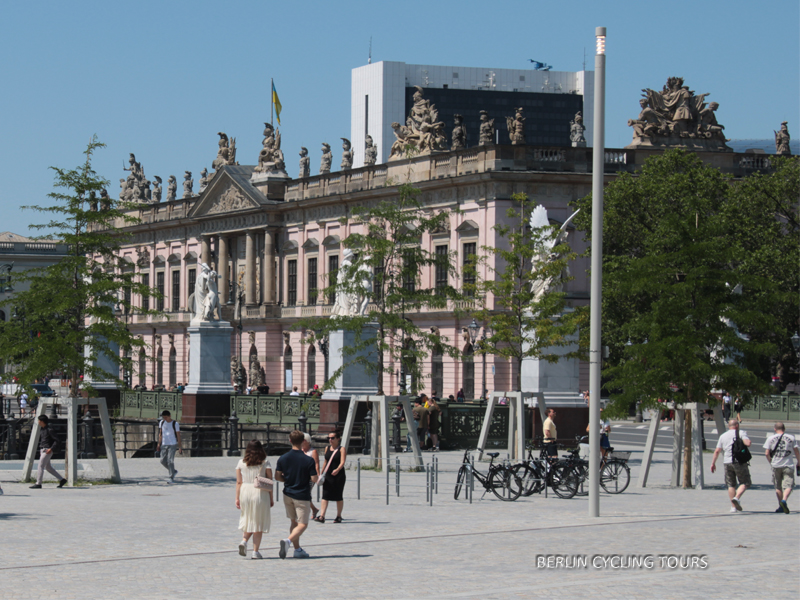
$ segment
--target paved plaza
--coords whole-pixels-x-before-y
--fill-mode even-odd
[[[439,452],[439,489],[430,507],[425,498],[425,474],[401,472],[401,497],[395,495],[393,472],[390,500],[386,506],[385,475],[370,471],[361,472],[361,500],[357,500],[356,472],[349,469],[343,524],[331,523],[336,510],[328,510],[328,524],[311,523],[301,542],[311,560],[278,559],[278,541],[289,529],[281,503],[272,509],[272,531],[264,537],[261,562],[238,556],[238,512],[234,506],[235,458],[177,458],[178,484],[168,486],[157,459],[128,459],[119,461],[124,484],[57,489],[51,480],[39,491],[17,482],[22,461],[0,461],[0,476],[5,494],[0,501],[0,598],[262,598],[266,597],[337,598],[568,598],[598,595],[603,598],[747,598],[796,597],[800,592],[800,493],[789,499],[792,515],[773,513],[777,505],[766,460],[757,451],[751,467],[754,487],[743,496],[743,513],[731,514],[720,471],[709,474],[710,453],[704,454],[708,490],[669,489],[670,452],[657,448],[648,489],[636,488],[640,451],[631,456],[632,480],[629,489],[619,496],[601,495],[601,519],[588,518],[588,498],[562,499],[537,495],[507,504],[476,490],[473,503],[452,500],[455,474],[462,452]],[[82,461],[85,479],[103,479],[108,464],[103,460]],[[551,567],[537,556],[551,556]],[[408,455],[398,455],[409,465]]]

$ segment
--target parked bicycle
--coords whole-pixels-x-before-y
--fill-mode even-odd
[[[463,463],[458,472],[454,495],[457,501],[467,480],[468,468],[472,468],[473,476],[481,483],[486,491],[490,491],[499,499],[505,501],[514,501],[523,493],[523,483],[510,467],[503,464],[495,464],[494,461],[499,455],[498,451],[485,453],[490,457],[488,472],[482,473],[474,468],[470,459],[470,449],[464,452]]]
[[[523,488],[522,494],[526,496],[541,492],[545,489],[545,485],[551,488],[559,497],[567,499],[574,497],[578,491],[580,480],[575,464],[571,458],[560,459],[547,456],[543,444],[539,443],[540,453],[539,459],[534,458],[533,452],[537,445],[528,445],[528,456],[526,460],[513,466],[512,469],[522,482]]]
[[[615,454],[612,446],[601,460],[600,469],[600,485],[607,493],[616,494],[623,493],[630,483],[630,469],[626,463],[630,453],[621,453]],[[570,451],[569,458],[578,475],[580,487],[578,494],[583,495],[589,492],[582,491],[583,485],[588,480],[589,468],[589,462],[580,458],[580,446]],[[587,436],[579,436],[575,438],[579,444],[589,441]]]

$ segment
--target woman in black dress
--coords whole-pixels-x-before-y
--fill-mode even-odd
[[[336,431],[328,435],[329,446],[325,450],[325,467],[323,471],[325,475],[322,490],[322,497],[320,513],[314,520],[321,523],[325,523],[325,516],[329,502],[336,502],[337,510],[337,516],[333,523],[342,523],[343,491],[346,480],[344,468],[346,460],[346,449],[341,446],[341,432]]]

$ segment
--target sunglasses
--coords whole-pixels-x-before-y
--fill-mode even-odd
[[[335,436],[330,436],[326,439],[331,440],[339,439]]]

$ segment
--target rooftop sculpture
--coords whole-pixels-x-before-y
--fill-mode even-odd
[[[780,130],[774,132],[775,136],[776,154],[779,155],[784,155],[788,156],[791,155],[790,144],[790,136],[788,130],[788,121],[781,122]]]
[[[365,166],[375,165],[377,161],[377,148],[374,144],[373,139],[368,133],[365,138],[365,157],[364,162]]]
[[[310,160],[308,156],[308,151],[306,147],[301,147],[300,156],[299,174],[299,178],[304,178],[309,176],[310,172]]]
[[[685,147],[696,150],[721,151],[733,151],[727,145],[723,132],[724,126],[718,124],[714,113],[719,105],[714,102],[706,105],[704,99],[708,94],[695,95],[684,83],[683,77],[670,77],[660,93],[650,89],[643,89],[643,97],[640,101],[641,111],[639,117],[628,121],[628,125],[634,128],[633,142],[626,148],[647,147]]]
[[[447,150],[446,143],[446,136],[444,132],[445,123],[438,120],[438,112],[433,104],[423,98],[423,91],[421,87],[415,85],[416,91],[413,95],[414,102],[404,127],[396,122],[391,125],[397,138],[392,147],[389,161],[405,158],[405,150],[407,145],[415,149],[417,153],[422,155],[434,152]]]
[[[120,179],[120,185],[121,189],[120,194],[120,200],[130,202],[137,202],[144,203],[148,201],[147,194],[150,182],[146,180],[141,163],[137,162],[134,154],[130,152],[129,159],[129,167],[123,167],[123,170],[129,172],[127,179]]]
[[[583,124],[583,120],[581,111],[578,111],[573,119],[570,123],[570,138],[573,147],[586,147],[586,140],[584,135],[585,127]]]
[[[184,191],[183,198],[190,198],[193,194],[193,184],[192,173],[189,171],[185,171],[183,186]]]
[[[155,181],[152,193],[152,199],[153,203],[160,203],[162,199],[162,188],[161,186],[162,180],[159,176],[155,176]]]
[[[459,114],[454,114],[454,128],[452,134],[451,150],[457,150],[466,148],[467,140],[467,135],[466,128],[463,123],[463,116]]]
[[[177,187],[177,183],[175,175],[169,175],[168,181],[167,202],[176,200]]]
[[[218,143],[219,145],[217,156],[212,163],[212,169],[217,172],[223,165],[236,165],[236,139],[234,138],[229,139],[227,135],[222,132],[218,132],[220,139]]]
[[[332,155],[330,145],[327,143],[322,143],[322,154],[320,166],[320,174],[330,173],[332,162]]]
[[[506,119],[510,141],[512,145],[525,145],[524,123],[526,118],[522,116],[523,108],[521,107],[516,108],[514,117],[507,116]]]
[[[495,136],[494,119],[490,119],[486,110],[480,110],[480,117],[479,146],[495,144]]]
[[[353,153],[351,149],[351,142],[345,138],[341,138],[343,142],[343,150],[341,166],[341,171],[351,170],[353,163]]]
[[[254,173],[277,174],[286,177],[284,157],[281,147],[281,135],[279,130],[274,129],[270,123],[265,123],[264,136],[262,143],[262,149],[259,154],[258,160],[258,164],[254,169]]]

